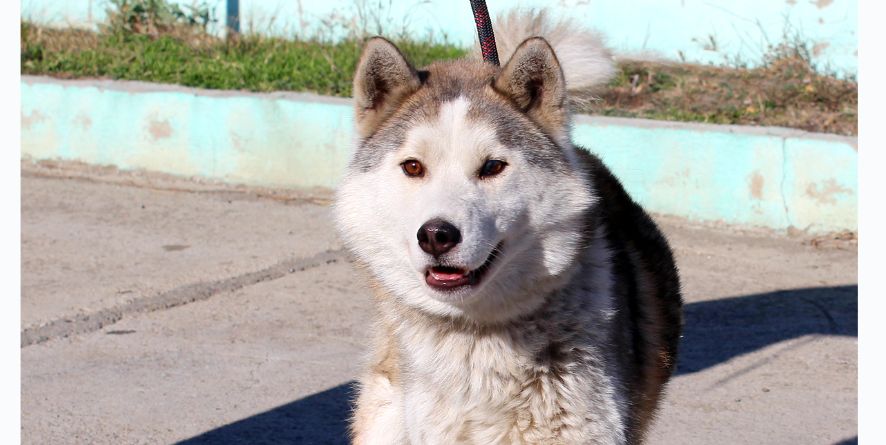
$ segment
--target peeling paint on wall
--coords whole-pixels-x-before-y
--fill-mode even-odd
[[[76,118],[75,117],[75,122],[79,125],[85,130],[87,131],[91,128],[92,124],[92,120],[91,119],[88,115],[82,114],[78,114]]]
[[[35,110],[26,115],[22,112],[21,123],[23,129],[31,129],[33,125],[46,121],[46,116],[39,112]]]
[[[806,195],[820,203],[833,205],[837,203],[838,195],[841,194],[850,194],[853,192],[849,188],[843,187],[837,183],[835,179],[831,178],[819,183],[809,183],[806,189]]]
[[[172,127],[168,120],[164,120],[160,121],[151,119],[148,125],[148,132],[154,141],[171,137],[172,133]]]
[[[763,189],[765,181],[764,177],[756,170],[751,176],[749,180],[749,192],[751,197],[757,200],[761,200],[763,197]]]

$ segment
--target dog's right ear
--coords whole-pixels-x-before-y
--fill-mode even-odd
[[[397,107],[403,100],[420,87],[421,81],[417,73],[394,44],[382,37],[374,37],[365,44],[354,78],[353,91],[355,101],[357,130],[360,137],[365,138],[374,133],[377,128]]]

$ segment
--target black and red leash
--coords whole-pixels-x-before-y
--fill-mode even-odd
[[[484,60],[497,66],[500,65],[490,16],[484,0],[470,0],[470,4],[472,9],[477,30],[482,54]]]

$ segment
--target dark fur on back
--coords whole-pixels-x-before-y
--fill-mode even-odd
[[[674,371],[682,328],[682,301],[678,271],[668,242],[651,218],[627,193],[619,181],[599,158],[585,150],[577,149],[578,154],[591,179],[599,199],[589,221],[591,229],[603,225],[606,230],[606,239],[613,254],[612,260],[615,277],[613,293],[617,307],[621,331],[617,333],[630,348],[623,356],[624,368],[630,372],[630,381],[625,382],[631,393],[630,443],[638,442],[643,436],[653,416],[665,384]]]

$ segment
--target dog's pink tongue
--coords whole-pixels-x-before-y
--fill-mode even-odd
[[[464,278],[465,274],[463,271],[448,269],[430,268],[430,275],[435,279],[442,282],[452,281],[456,281]]]

